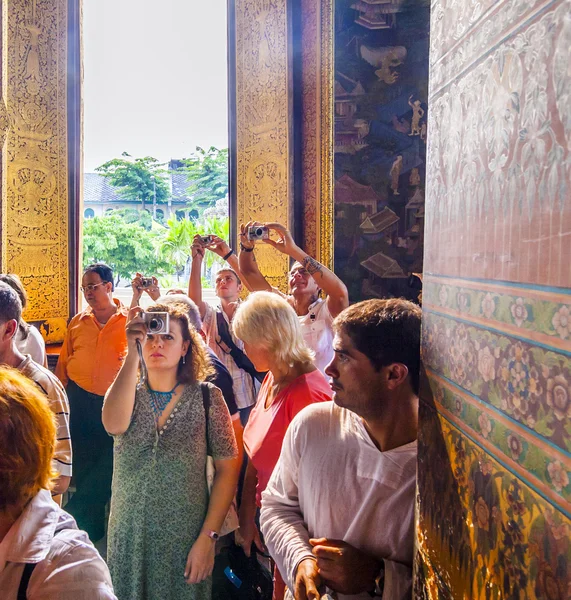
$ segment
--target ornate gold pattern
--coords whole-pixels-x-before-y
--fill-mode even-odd
[[[302,12],[304,16],[302,24],[302,175],[303,229],[304,249],[328,267],[333,269],[333,81],[333,0],[302,0]]]
[[[26,314],[26,320],[67,319],[69,315],[68,282],[68,190],[66,88],[67,30],[67,0],[13,0],[3,5],[2,50],[2,100],[0,104],[0,131],[5,138],[2,150],[2,243],[1,270],[15,272],[20,276],[29,295],[30,305]]]
[[[290,225],[292,220],[291,125],[292,117],[290,51],[287,0],[235,0],[236,44],[237,218],[237,225],[252,220],[269,222],[276,221]],[[287,285],[288,258],[268,246],[260,245],[258,260],[262,271],[272,285],[283,288]]]

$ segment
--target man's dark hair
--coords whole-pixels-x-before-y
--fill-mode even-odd
[[[356,349],[367,356],[376,370],[396,362],[407,366],[413,391],[418,395],[419,389],[421,320],[422,311],[416,304],[403,299],[388,299],[386,300],[368,300],[352,305],[339,314],[333,325],[335,332],[342,331],[351,339]]]
[[[19,323],[21,319],[22,309],[22,305],[19,297],[16,291],[10,286],[4,282],[0,282],[0,323],[2,324],[14,319]]]
[[[112,284],[112,290],[114,290],[114,284],[113,271],[109,266],[104,263],[96,263],[88,266],[84,269],[84,275],[89,272],[93,272],[98,274],[103,282],[108,282]]]

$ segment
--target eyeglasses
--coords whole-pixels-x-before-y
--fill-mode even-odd
[[[99,286],[100,286],[105,284],[109,282],[100,282],[102,283],[94,284],[88,284],[88,285],[84,287],[80,287],[80,290],[84,293],[88,291],[92,291]]]

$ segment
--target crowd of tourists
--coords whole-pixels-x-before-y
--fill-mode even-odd
[[[113,271],[104,263],[87,266],[80,286],[88,307],[70,320],[54,374],[48,369],[42,335],[22,318],[27,296],[17,274],[0,275],[0,595],[7,600],[186,600],[237,598],[316,600],[321,598],[402,600],[412,597],[413,536],[420,356],[420,307],[403,299],[370,300],[351,305],[344,282],[296,244],[289,230],[277,223],[249,223],[241,228],[238,252],[217,236],[195,236],[191,250],[192,262],[188,290],[161,291],[154,274],[138,273],[132,281],[133,299],[129,309],[113,298]],[[265,242],[291,258],[287,295],[272,287],[258,268],[255,249]],[[229,549],[246,557],[251,568],[273,570],[273,585],[248,597],[237,570],[216,568]],[[202,290],[202,264],[209,251],[225,260],[215,279],[216,308],[204,301]],[[139,302],[146,293],[154,302],[143,311]]]

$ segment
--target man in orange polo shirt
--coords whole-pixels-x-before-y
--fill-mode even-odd
[[[105,508],[111,494],[111,484],[113,464],[113,441],[103,428],[101,417],[104,395],[120,369],[127,350],[125,327],[128,310],[112,297],[113,285],[113,272],[106,264],[94,264],[86,268],[83,275],[81,288],[89,307],[70,321],[56,369],[56,374],[65,386],[70,404],[70,423],[74,460],[74,481],[77,490],[66,507],[76,520],[80,529],[86,530],[93,541],[101,539],[105,533]]]

